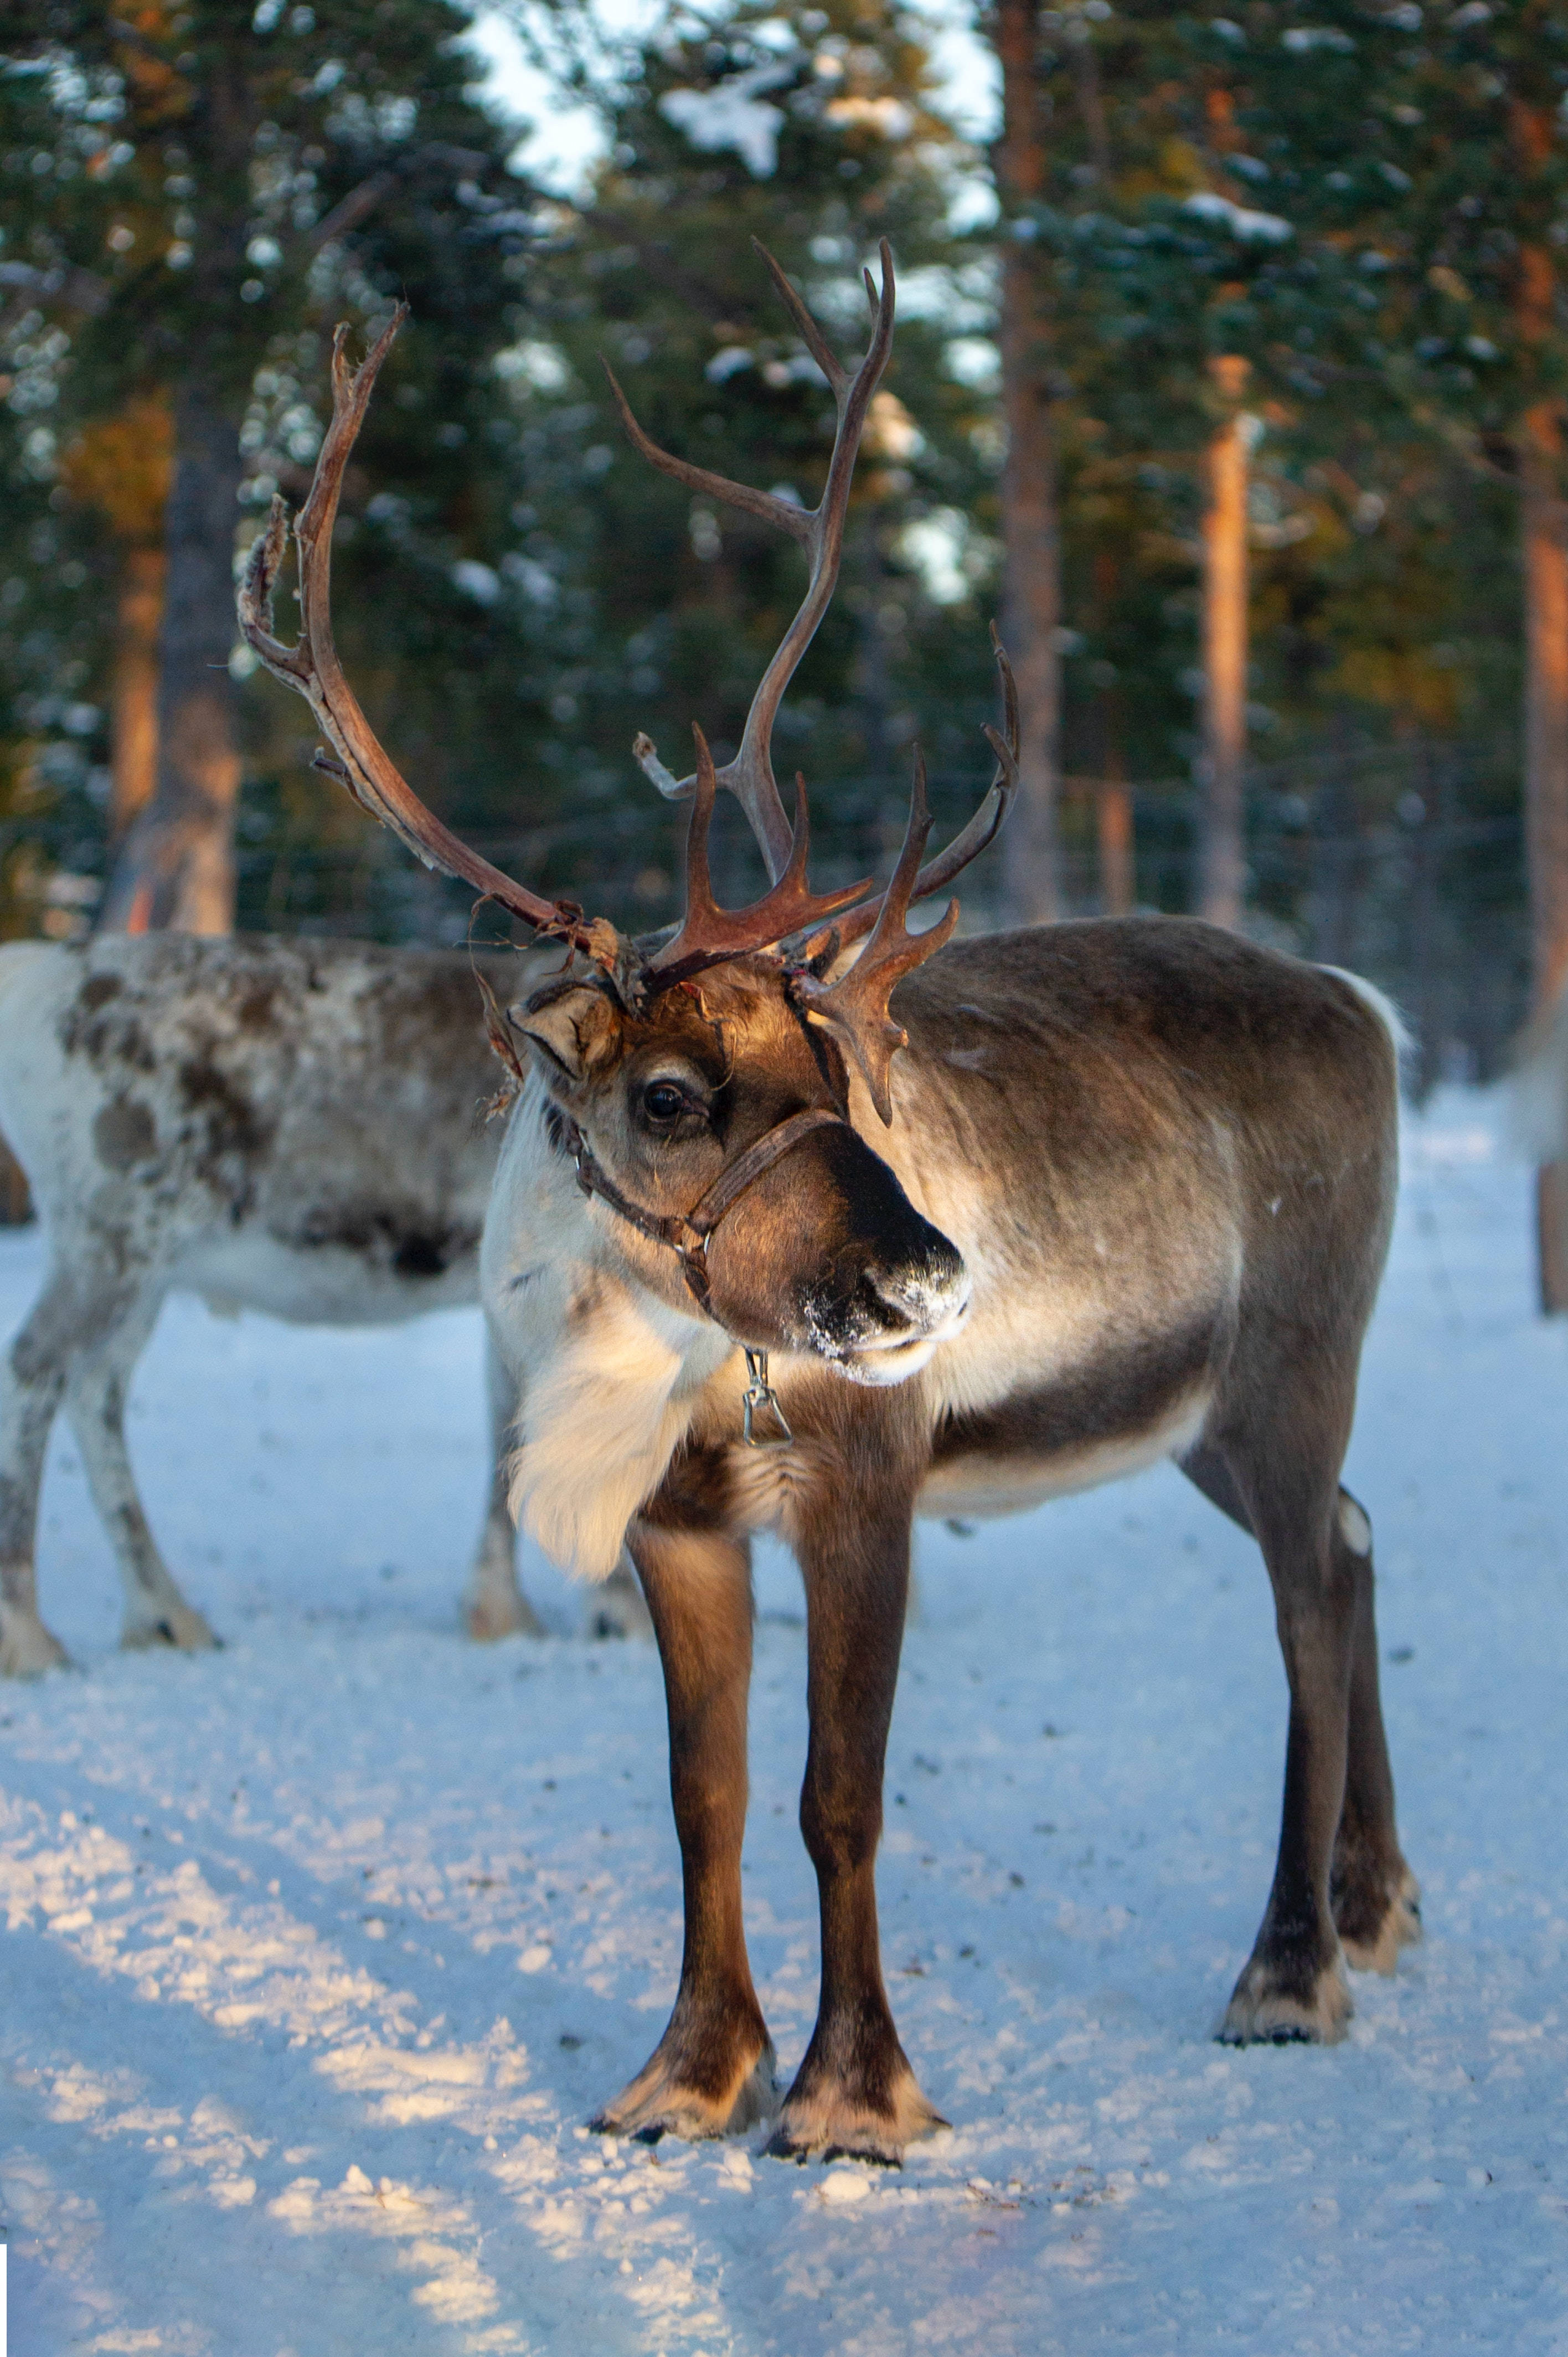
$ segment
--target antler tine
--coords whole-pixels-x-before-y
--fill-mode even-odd
[[[342,778],[360,804],[392,830],[424,864],[467,882],[542,932],[565,939],[606,966],[614,965],[621,946],[609,926],[532,893],[470,850],[415,796],[379,743],[346,680],[335,649],[330,615],[331,541],[343,479],[381,369],[409,309],[401,304],[357,371],[350,371],[346,353],[349,327],[342,323],[335,331],[332,360],[333,416],[317,458],[311,491],[294,525],[299,563],[300,639],[292,649],[281,643],[272,631],[272,602],[286,534],[286,513],[275,497],[267,527],[252,552],[236,603],[242,634],[269,672],[305,696],[341,762],[323,764]]]
[[[983,730],[996,754],[997,769],[981,804],[961,833],[918,877],[910,898],[918,900],[943,890],[995,837],[1011,807],[1018,781],[1019,726],[1015,680],[994,623],[991,624],[991,636],[1003,691],[1004,736],[988,722]],[[839,922],[840,945],[845,947],[870,932],[880,918],[882,900],[873,900]]]
[[[917,936],[908,932],[905,920],[920,882],[919,862],[933,822],[927,799],[924,757],[917,745],[908,824],[894,875],[877,904],[870,938],[854,964],[837,982],[826,986],[808,973],[796,975],[792,984],[794,996],[807,1020],[831,1029],[859,1069],[881,1121],[891,1125],[890,1071],[893,1056],[908,1043],[908,1033],[890,1017],[890,993],[907,974],[945,944],[957,924],[960,904],[953,900],[935,925]]]
[[[754,514],[782,530],[803,545],[811,546],[812,513],[778,496],[727,479],[661,449],[642,428],[607,361],[599,356],[625,428],[636,449],[659,470],[693,490]],[[683,780],[682,791],[693,791],[693,780]]]
[[[767,267],[776,290],[835,395],[849,382],[849,373],[829,345],[822,330],[769,250],[754,235],[751,245]],[[865,274],[868,287],[871,284],[868,270]]]
[[[272,498],[266,529],[253,543],[244,570],[236,604],[243,637],[273,673],[296,684],[308,670],[308,657],[303,647],[286,648],[270,631],[273,596],[286,539],[288,515],[280,494]]]
[[[884,894],[866,954],[873,955],[896,927],[902,931],[918,877],[919,860],[933,823],[927,790],[927,770],[922,747],[917,742],[913,748],[910,807],[904,840],[892,878]]]
[[[716,779],[710,748],[703,730],[693,726],[697,761],[695,791],[687,832],[685,914],[678,942],[691,933],[709,932],[720,913],[711,893],[710,832],[716,795]]]
[[[721,909],[713,897],[708,841],[718,782],[708,744],[701,729],[693,728],[697,764],[686,851],[686,912],[679,933],[652,958],[646,970],[646,985],[656,993],[730,959],[768,948],[790,935],[817,925],[865,894],[870,879],[822,895],[812,895],[806,879],[811,834],[804,777],[797,776],[797,804],[790,855],[780,877],[759,900],[737,911]]]
[[[773,256],[758,242],[758,249],[786,307],[833,391],[837,414],[835,439],[823,493],[816,509],[809,511],[675,458],[654,445],[639,426],[613,374],[606,370],[628,433],[639,452],[672,479],[779,526],[808,550],[811,569],[807,594],[756,690],[736,758],[715,772],[718,783],[728,786],[741,802],[774,879],[782,877],[790,856],[791,837],[771,767],[771,732],[779,705],[831,601],[837,578],[851,484],[865,417],[891,348],[896,304],[896,286],[890,245],[885,238],[879,248],[883,284],[878,295],[866,273],[876,315],[871,345],[853,376],[832,352],[820,328]],[[633,752],[645,772],[667,798],[682,798],[693,790],[694,779],[675,780],[659,760],[650,741],[639,735]]]

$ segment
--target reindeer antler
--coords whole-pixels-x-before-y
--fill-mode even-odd
[[[742,803],[775,881],[783,876],[792,856],[793,841],[771,768],[771,731],[779,703],[831,601],[836,583],[854,469],[867,413],[892,347],[896,291],[890,244],[880,242],[881,289],[864,273],[875,325],[870,348],[853,375],[841,362],[770,252],[753,240],[781,298],[834,394],[838,424],[824,490],[814,511],[718,475],[665,452],[641,429],[607,361],[605,369],[626,430],[639,453],[660,470],[693,490],[769,522],[807,549],[811,567],[807,594],[753,696],[737,754],[715,772],[717,783],[731,787]],[[639,734],[633,751],[644,771],[668,798],[682,798],[696,790],[696,777],[676,780],[660,761],[650,739]]]
[[[643,738],[643,764],[669,793],[694,791],[687,849],[687,909],[679,933],[650,960],[641,962],[606,920],[590,920],[571,903],[546,901],[471,851],[413,792],[378,741],[340,670],[330,619],[330,543],[345,472],[381,367],[408,311],[401,305],[356,371],[346,361],[347,326],[336,329],[332,359],[333,412],[307,500],[294,524],[299,561],[300,639],[291,648],[273,635],[272,602],[288,526],[280,498],[250,559],[237,601],[243,635],[269,671],[306,698],[338,758],[317,759],[425,864],[470,884],[543,934],[564,940],[600,966],[625,995],[663,990],[713,965],[776,947],[849,910],[837,926],[841,944],[871,935],[854,965],[830,987],[798,963],[789,963],[789,989],[804,1019],[835,1032],[864,1077],[882,1120],[891,1121],[890,1059],[907,1039],[888,1012],[897,982],[949,939],[958,918],[957,902],[924,934],[909,934],[905,921],[912,900],[941,888],[993,839],[1017,786],[1018,717],[1012,672],[993,626],[991,634],[1003,684],[1004,735],[987,726],[999,765],[985,799],[967,827],[928,869],[918,866],[930,829],[923,759],[917,748],[909,823],[895,874],[885,892],[854,908],[871,890],[867,880],[817,896],[808,887],[809,815],[803,779],[799,779],[795,826],[787,828],[771,769],[770,729],[779,699],[829,601],[836,579],[850,484],[865,416],[892,340],[894,285],[890,249],[883,241],[881,296],[865,274],[877,325],[870,350],[853,378],[837,360],[772,257],[759,248],[789,309],[834,390],[839,421],[827,487],[811,512],[669,457],[641,434],[612,375],[610,381],[632,439],[662,471],[778,523],[809,549],[812,569],[809,592],[755,695],[736,759],[718,771],[699,729],[695,777],[678,787]],[[767,856],[774,883],[759,900],[738,911],[721,909],[713,897],[707,840],[719,782],[736,791]]]
[[[1004,705],[1004,733],[985,723],[983,730],[996,754],[997,769],[984,797],[971,820],[942,853],[918,873],[909,897],[914,901],[942,891],[994,838],[1009,811],[1018,784],[1020,740],[1016,686],[1008,658],[993,622],[989,630],[1000,676]],[[846,946],[873,930],[881,913],[882,900],[875,899],[848,915],[837,927],[842,945]]]
[[[708,846],[717,780],[709,748],[701,728],[693,728],[697,758],[694,795],[687,837],[686,912],[679,933],[650,960],[646,972],[651,987],[664,989],[713,964],[772,946],[791,935],[816,926],[870,890],[870,878],[821,896],[811,894],[807,878],[810,841],[809,812],[803,777],[797,776],[797,806],[789,858],[778,880],[761,899],[737,911],[720,909],[712,894]]]
[[[665,452],[643,431],[607,362],[605,369],[626,430],[640,455],[673,479],[771,523],[806,548],[811,566],[806,597],[765,673],[748,711],[738,753],[714,775],[741,801],[774,881],[793,871],[800,856],[797,839],[789,828],[771,766],[771,729],[783,694],[830,603],[836,584],[852,479],[866,414],[892,346],[896,287],[890,245],[881,242],[882,286],[879,296],[868,271],[864,276],[876,322],[871,348],[853,375],[835,356],[813,317],[771,253],[755,238],[753,242],[809,349],[833,389],[838,422],[826,484],[818,507],[811,511],[778,496],[733,480]],[[1009,809],[1018,779],[1018,722],[1015,683],[993,624],[990,632],[1003,682],[1004,737],[986,725],[999,764],[983,804],[959,835],[915,882],[911,898],[921,899],[941,890],[992,842]],[[678,781],[661,762],[645,733],[635,739],[633,754],[667,799],[702,792],[702,770]],[[844,919],[839,930],[845,944],[863,938],[876,924],[883,902],[876,899]],[[737,926],[770,905],[765,902],[725,920]],[[695,946],[689,921],[679,938],[683,956]],[[706,842],[706,826],[694,823],[690,843]],[[662,968],[675,943],[655,962]],[[753,936],[742,947],[762,946]]]
[[[924,757],[916,747],[908,826],[892,880],[876,904],[870,939],[853,966],[834,984],[825,985],[806,971],[791,976],[791,995],[808,1022],[831,1029],[858,1066],[883,1124],[891,1125],[890,1070],[893,1054],[908,1044],[908,1034],[889,1016],[890,992],[908,973],[946,943],[957,924],[960,905],[953,899],[936,924],[917,936],[908,933],[905,921],[918,886],[919,863],[933,822],[927,799]]]
[[[543,934],[565,940],[608,970],[624,962],[622,942],[605,920],[588,920],[569,904],[546,901],[474,853],[415,796],[377,739],[347,681],[336,652],[330,618],[331,539],[346,468],[363,421],[379,371],[409,310],[401,303],[358,370],[351,372],[345,354],[349,328],[339,324],[334,337],[332,359],[333,417],[318,456],[310,494],[294,524],[299,567],[300,638],[294,647],[285,646],[272,634],[272,601],[288,529],[283,499],[274,495],[267,527],[252,549],[238,597],[239,619],[246,640],[273,674],[305,696],[340,761],[317,763],[340,778],[361,806],[391,829],[424,865],[468,883]]]

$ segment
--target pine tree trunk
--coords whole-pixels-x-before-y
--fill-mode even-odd
[[[1248,500],[1249,445],[1247,422],[1233,411],[1208,444],[1208,494],[1203,525],[1203,659],[1204,688],[1199,845],[1199,913],[1209,921],[1234,930],[1241,920],[1245,878],[1243,780],[1246,743],[1246,700],[1248,657]],[[1225,400],[1234,405],[1243,393],[1250,366],[1237,356],[1223,356],[1209,363],[1216,385]]]
[[[241,465],[236,427],[199,382],[189,382],[177,405],[174,478],[166,518],[166,600],[158,642],[156,789],[134,823],[115,865],[101,922],[109,931],[171,930],[212,935],[232,929],[234,896],[232,836],[241,771],[235,690],[227,665],[236,630],[232,559]]]
[[[163,547],[125,548],[119,591],[111,722],[112,787],[109,815],[111,843],[120,845],[156,789],[157,748],[158,634],[162,617],[166,558]]]
[[[1097,829],[1101,905],[1107,916],[1130,916],[1135,904],[1135,874],[1133,801],[1131,791],[1120,772],[1120,760],[1114,758],[1107,766],[1111,773],[1100,783],[1097,795]]]
[[[1003,274],[1001,341],[1007,452],[1003,481],[1004,635],[1017,683],[1021,744],[1019,797],[1004,837],[1004,894],[1009,915],[1018,923],[1049,921],[1062,914],[1058,817],[1060,706],[1060,554],[1056,437],[1048,376],[1048,320],[1039,263],[1029,239],[1005,238]],[[1045,155],[1036,62],[1040,32],[1037,0],[999,0],[995,37],[1003,68],[1004,128],[997,160],[1004,210],[1022,208],[1043,191]]]
[[[1524,725],[1526,847],[1531,936],[1533,1005],[1538,1017],[1552,1006],[1568,976],[1568,515],[1563,497],[1563,410],[1560,399],[1547,395],[1523,413],[1515,438],[1519,467],[1526,662]],[[1538,1270],[1541,1309],[1547,1315],[1568,1311],[1568,1161],[1560,1157],[1539,1168],[1537,1189]],[[1557,338],[1557,264],[1550,245],[1527,238],[1520,245],[1514,301],[1521,346],[1537,362]],[[1511,135],[1522,179],[1527,187],[1548,165],[1555,139],[1552,113],[1539,105],[1516,103],[1511,112]]]
[[[1555,404],[1542,403],[1525,414],[1519,436],[1526,665],[1524,728],[1526,831],[1534,1001],[1538,1013],[1552,1006],[1568,979],[1568,506],[1561,489],[1562,423]],[[1558,1159],[1538,1173],[1538,1240],[1541,1308],[1548,1314],[1568,1311],[1568,1165]]]

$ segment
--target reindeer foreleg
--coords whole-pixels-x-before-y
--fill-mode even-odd
[[[810,1741],[800,1807],[801,1830],[820,1883],[822,1976],[817,2025],[768,2149],[783,2158],[845,2153],[897,2163],[906,2145],[945,2125],[923,2095],[899,2042],[882,1978],[874,1862],[882,1827],[884,1766],[908,1598],[910,1542],[909,1501],[886,1501],[879,1512],[858,1483],[851,1483],[803,1529],[799,1551],[807,1591]]]
[[[659,1527],[639,1519],[628,1538],[650,1613],[664,1671],[670,1734],[671,1793],[682,1865],[685,1929],[680,1986],[671,2020],[650,2062],[596,2119],[595,2127],[655,2141],[666,2131],[694,2139],[744,2130],[777,2108],[773,2047],[751,1977],[742,1922],[741,1854],[746,1803],[746,1710],[752,1652],[752,1606],[749,1554],[745,1544],[714,1532]]]

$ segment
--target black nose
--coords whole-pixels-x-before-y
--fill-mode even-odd
[[[961,1255],[940,1235],[917,1259],[903,1258],[886,1266],[872,1265],[865,1273],[865,1282],[880,1310],[885,1330],[923,1331],[950,1314],[964,1286],[965,1272]]]
[[[892,1340],[918,1339],[955,1314],[964,1299],[968,1281],[961,1254],[929,1226],[918,1251],[886,1258],[852,1252],[801,1292],[800,1306],[805,1325],[817,1348],[833,1356]]]

